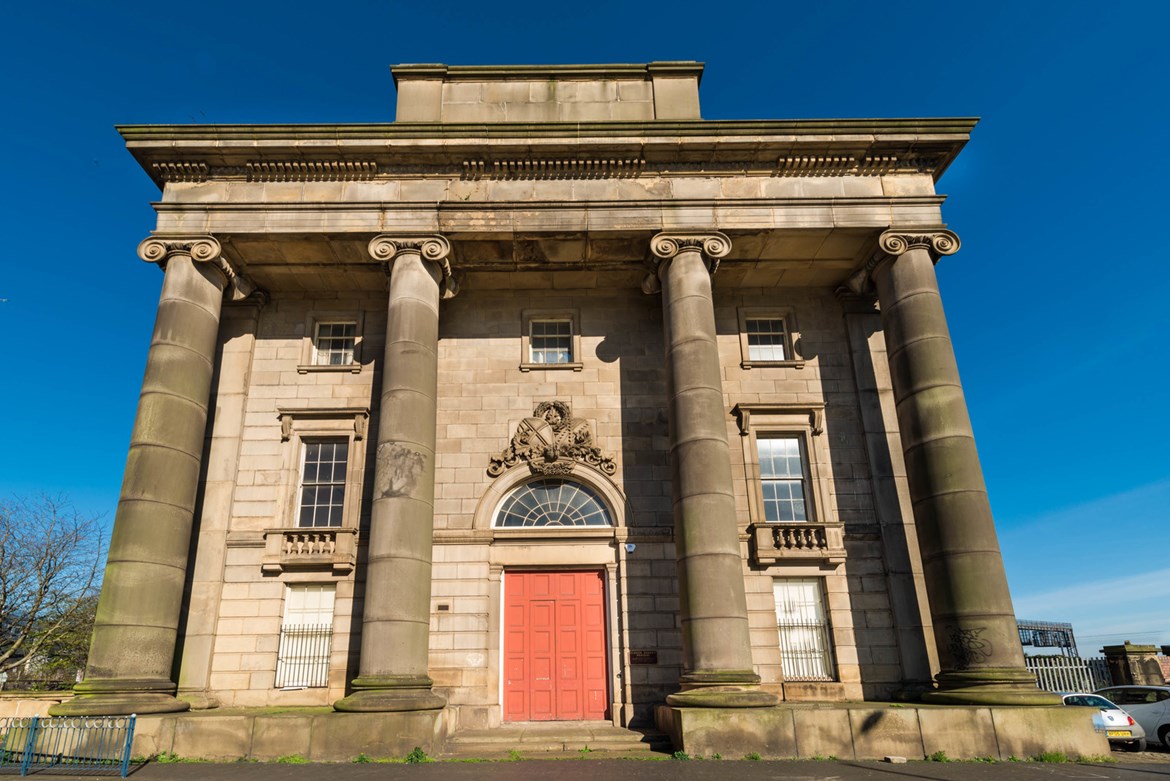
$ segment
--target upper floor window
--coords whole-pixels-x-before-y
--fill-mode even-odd
[[[357,337],[357,324],[353,322],[317,322],[313,343],[313,364],[319,366],[351,366],[355,361],[355,349]]]
[[[760,481],[763,498],[764,520],[770,522],[808,521],[809,517],[807,497],[805,459],[802,438],[798,436],[758,436],[757,440],[760,470]]]
[[[299,527],[337,527],[343,525],[343,521],[349,442],[343,439],[313,440],[304,442],[303,461],[298,520]]]
[[[612,520],[603,500],[590,488],[580,483],[562,479],[540,479],[523,485],[514,490],[504,501],[496,515],[494,526],[499,528],[612,526]]]
[[[530,324],[530,339],[529,362],[535,364],[567,364],[573,362],[572,323],[567,320],[533,320]]]
[[[302,347],[297,371],[302,374],[322,372],[343,372],[360,373],[362,369],[362,348],[364,325],[364,313],[359,310],[334,310],[324,311],[315,309],[307,313],[302,331]]]
[[[784,361],[788,359],[787,350],[787,332],[784,319],[775,318],[748,318],[746,322],[749,358],[753,362]]]
[[[580,336],[578,327],[579,321],[578,310],[526,310],[523,314],[522,351],[520,368],[523,372],[538,369],[570,369],[576,371],[582,370]]]
[[[738,312],[742,368],[750,369],[756,366],[780,366],[802,368],[805,362],[798,349],[799,336],[795,326],[795,317],[791,308],[773,308],[741,307]]]

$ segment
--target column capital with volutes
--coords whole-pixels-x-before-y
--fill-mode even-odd
[[[720,231],[703,231],[701,232],[664,232],[656,234],[650,242],[654,271],[645,278],[642,285],[642,291],[648,294],[659,292],[661,288],[660,276],[667,262],[685,252],[699,252],[708,270],[712,275],[717,271],[720,259],[729,254],[732,246],[730,238]]]
[[[223,256],[221,243],[211,235],[164,235],[151,235],[139,243],[136,253],[143,261],[157,265],[165,272],[169,260],[175,257],[189,257],[193,263],[206,264],[218,271],[222,277],[222,287],[227,290],[231,301],[236,302],[248,299],[262,303],[267,300],[267,294],[248,277],[241,273]]]
[[[452,251],[452,246],[447,238],[439,234],[380,234],[372,239],[368,246],[368,252],[373,259],[384,264],[388,273],[391,269],[395,260],[404,255],[416,255],[425,261],[433,263],[441,270],[443,298],[452,298],[458,291],[458,285],[454,277],[449,258]]]
[[[856,295],[873,294],[873,277],[878,269],[906,253],[916,249],[929,252],[932,262],[937,262],[940,257],[954,254],[960,249],[961,243],[959,237],[952,231],[943,228],[925,229],[898,229],[890,228],[878,237],[878,247],[869,260],[846,281],[846,287]]]

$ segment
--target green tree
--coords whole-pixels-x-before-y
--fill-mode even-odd
[[[43,496],[35,500],[13,498],[0,500],[0,673],[24,668],[23,678],[71,678],[75,669],[84,667],[97,604],[101,567],[105,557],[105,540],[99,518],[82,514],[62,497]]]

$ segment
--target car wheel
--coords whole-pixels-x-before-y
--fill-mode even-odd
[[[1160,741],[1165,748],[1170,749],[1170,725],[1163,725],[1159,730],[1158,734]]]

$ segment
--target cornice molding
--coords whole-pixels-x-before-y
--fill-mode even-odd
[[[944,162],[944,155],[908,157],[887,155],[874,157],[839,156],[833,157],[782,157],[772,166],[761,166],[740,160],[696,162],[649,162],[643,157],[513,157],[494,159],[484,157],[468,158],[459,162],[441,161],[431,165],[405,165],[366,160],[345,159],[250,161],[240,165],[220,165],[197,160],[184,160],[150,163],[147,170],[157,183],[197,183],[212,180],[238,180],[250,182],[372,181],[381,178],[459,178],[465,180],[531,180],[636,178],[643,175],[726,177],[752,175],[786,178],[875,177],[896,174],[935,174]]]
[[[517,159],[498,160],[469,159],[462,162],[462,179],[477,180],[484,178],[497,179],[579,179],[635,178],[645,170],[646,162],[643,158],[579,159]]]

